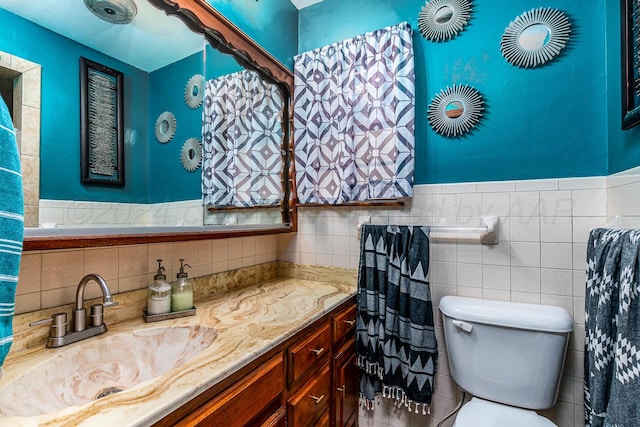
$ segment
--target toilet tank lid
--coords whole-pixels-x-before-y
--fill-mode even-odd
[[[440,299],[439,307],[442,313],[451,318],[470,322],[538,331],[567,333],[573,330],[572,318],[564,308],[554,306],[507,302],[454,296],[446,296]]]

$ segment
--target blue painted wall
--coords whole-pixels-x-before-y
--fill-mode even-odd
[[[40,197],[48,199],[80,200],[147,203],[148,199],[148,163],[147,159],[148,125],[148,79],[146,73],[104,55],[0,9],[0,50],[42,65],[41,132],[40,150],[41,156]],[[124,72],[125,129],[130,129],[135,136],[125,146],[125,173],[126,185],[123,189],[98,186],[83,186],[80,182],[80,67],[79,60],[81,56],[115,69]]]
[[[182,166],[180,160],[181,148],[187,139],[193,137],[202,139],[202,108],[190,109],[186,104],[184,98],[184,89],[187,81],[195,74],[204,74],[206,79],[216,78],[222,75],[239,71],[241,68],[233,58],[208,47],[206,54],[206,71],[201,52],[150,73],[150,101],[149,134],[152,141],[149,145],[149,157],[150,163],[149,178],[151,183],[150,190],[150,203],[200,199],[202,197],[201,188],[201,169],[191,172],[185,170]],[[154,128],[158,116],[165,111],[171,111],[176,117],[177,125],[175,137],[168,143],[160,144],[155,137]]]
[[[298,11],[289,0],[245,0],[241,2],[224,0],[207,0],[209,4],[224,15],[232,22],[286,66],[292,69],[293,57],[297,54],[298,36]]]
[[[603,2],[590,3],[588,7],[581,0],[547,0],[543,6],[558,8],[569,15],[573,26],[571,43],[557,59],[542,67],[528,70],[515,67],[506,62],[500,53],[499,42],[505,28],[521,13],[541,6],[538,2],[502,0],[474,3],[471,21],[464,31],[450,42],[433,43],[422,37],[417,26],[418,15],[425,2],[421,0],[378,0],[374,2],[367,0],[327,0],[299,11],[299,51],[303,52],[372,30],[408,20],[414,30],[416,69],[416,184],[607,175],[607,104],[605,10]],[[431,129],[427,117],[428,104],[439,91],[454,84],[470,84],[485,96],[486,110],[482,122],[470,135],[455,139],[442,137]]]
[[[184,90],[187,82],[194,74],[203,74],[204,67],[202,54],[199,53],[164,67],[149,74],[150,88],[149,108],[150,116],[148,120],[150,140],[149,147],[149,158],[150,166],[149,171],[150,191],[149,199],[151,203],[196,199],[200,197],[200,170],[189,172],[181,166],[180,158],[182,146],[189,137],[201,138],[201,108],[192,109],[187,106],[184,97]],[[155,123],[159,115],[164,111],[168,111],[174,114],[177,123],[176,132],[172,140],[165,144],[159,143],[155,137]]]
[[[621,131],[622,103],[621,88],[622,82],[621,67],[620,6],[619,1],[611,1],[606,4],[607,48],[607,83],[608,105],[606,120],[608,121],[609,173],[616,173],[640,165],[640,125],[625,131]]]

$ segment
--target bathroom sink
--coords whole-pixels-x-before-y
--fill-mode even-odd
[[[187,326],[183,327],[161,327],[105,335],[97,339],[92,339],[71,346],[67,349],[56,350],[46,361],[26,371],[15,379],[0,387],[0,414],[6,416],[36,416],[73,406],[80,405],[113,394],[157,377],[187,362],[209,346],[217,336],[216,329],[200,326]]]

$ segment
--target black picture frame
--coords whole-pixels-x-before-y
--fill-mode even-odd
[[[81,183],[85,184],[124,187],[125,183],[124,152],[123,73],[85,58],[81,57],[80,62],[81,141]]]
[[[621,58],[622,62],[622,129],[626,130],[640,123],[640,1],[636,0],[621,0],[621,39],[622,54]]]

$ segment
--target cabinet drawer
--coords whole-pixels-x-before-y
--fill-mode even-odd
[[[331,377],[328,362],[324,367],[295,394],[288,400],[288,413],[289,427],[296,427],[317,426],[316,421],[328,413],[328,408],[331,389]]]
[[[263,413],[284,391],[284,368],[283,357],[281,353],[241,380],[219,395],[199,408],[181,421],[177,426],[209,426],[218,425],[228,427],[244,426]]]
[[[289,362],[288,379],[290,385],[307,375],[329,360],[331,345],[331,331],[328,323],[325,322],[315,331],[300,342],[289,349]]]
[[[334,316],[333,315],[332,321],[333,343],[336,344],[355,330],[356,314],[356,305],[353,304]]]

